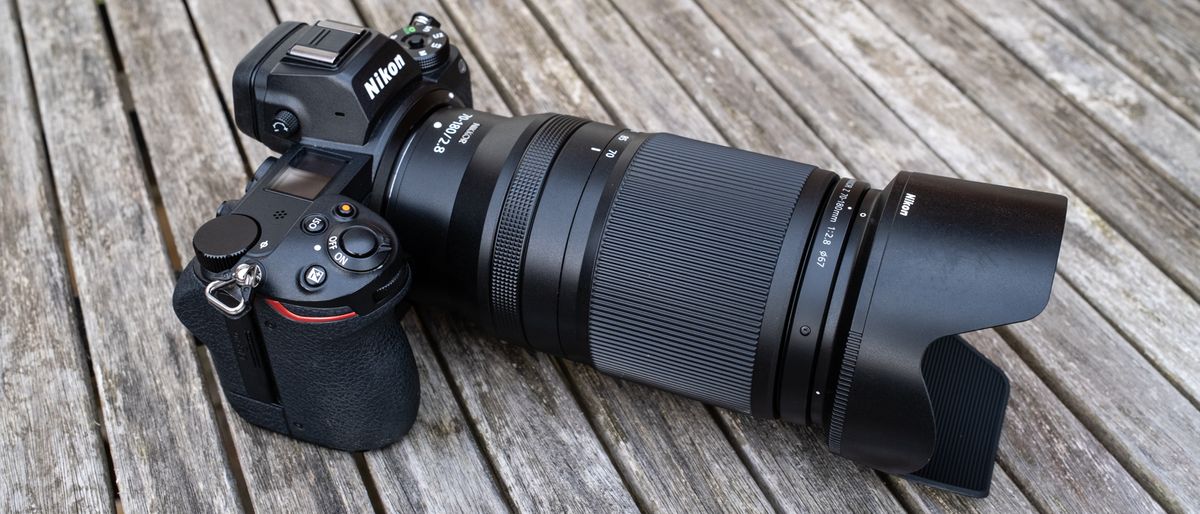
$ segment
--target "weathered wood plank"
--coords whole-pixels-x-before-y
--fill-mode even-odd
[[[500,342],[438,312],[422,311],[432,337],[445,359],[452,380],[460,391],[469,417],[481,436],[507,494],[519,512],[570,512],[577,511],[634,512],[638,506],[567,387],[555,363],[545,354],[532,354],[521,348]]]
[[[131,511],[187,510],[224,512],[239,508],[233,479],[203,387],[191,343],[171,312],[169,299],[174,282],[159,226],[146,187],[146,176],[133,144],[134,138],[120,98],[112,60],[96,4],[87,2],[19,1],[31,67],[64,224],[71,265],[75,278],[122,507]]]
[[[270,4],[265,0],[234,2],[226,0],[185,0],[191,19],[196,29],[196,36],[203,47],[209,68],[218,86],[225,109],[232,114],[232,79],[235,68],[243,56],[277,23]],[[234,127],[239,146],[251,166],[255,166],[274,152]]]
[[[870,2],[873,11],[1023,145],[1108,220],[1145,251],[1188,290],[1200,293],[1200,268],[1194,264],[1200,250],[1200,207],[1129,151],[981,29],[968,16],[949,4],[938,2],[914,3],[885,0]],[[1172,215],[1146,215],[1168,208]]]
[[[1001,461],[1011,477],[1041,510],[1052,512],[1074,511],[1081,512],[1153,512],[1162,510],[1158,504],[1105,447],[1070,411],[1010,346],[994,331],[982,331],[965,335],[968,342],[1005,371],[1010,381],[1010,400],[998,453]],[[1052,340],[1036,344],[1055,344]]]
[[[1115,66],[1106,60],[1037,6],[1025,0],[1010,0],[1001,2],[963,2],[958,4],[993,36],[1068,97],[1090,113],[1116,136],[1153,164],[1193,198],[1200,198],[1200,130],[1170,109]]]
[[[1033,321],[1005,329],[1016,336],[1011,340],[1051,386],[1146,487],[1169,504],[1196,495],[1182,477],[1196,464],[1179,452],[1193,442],[1198,415],[1194,407],[1129,345],[1107,321],[1113,320],[1125,335],[1154,323],[1138,316],[1159,300],[1098,290],[1109,280],[1147,287],[1155,271],[1137,252],[1128,249],[1129,256],[1100,266],[1089,266],[1100,252],[1118,251],[1120,242],[1096,227],[1098,218],[1092,213],[1082,217],[1083,202],[1074,201],[1059,267],[1064,276],[1081,273],[1078,287],[1091,293],[1086,302],[1060,279],[1046,312]],[[849,66],[959,172],[972,178],[1001,180],[1026,187],[1067,192],[977,110],[859,4],[842,2],[836,5],[797,2],[793,11]],[[1102,394],[1085,380],[1109,380],[1118,373],[1125,386],[1107,386]],[[1119,300],[1126,303],[1102,317],[1088,305]],[[1187,341],[1187,320],[1167,328],[1177,341]],[[1124,265],[1126,278],[1104,279],[1104,274],[1119,270]],[[1084,319],[1096,320],[1086,331],[1075,325]],[[1186,310],[1189,302],[1182,300],[1168,309]],[[1147,394],[1160,401],[1147,404]],[[1087,242],[1079,236],[1095,237],[1095,242]],[[1124,404],[1119,410],[1109,401]],[[1141,263],[1131,267],[1129,258]]]
[[[781,15],[778,6],[713,1],[702,2],[708,14],[723,27],[699,24],[688,31],[694,34],[717,34],[724,30],[747,55],[843,160],[876,184],[889,179],[893,169],[912,169],[947,174],[949,168],[825,48],[793,16]],[[1011,411],[1027,411],[1047,419],[1056,429],[1015,431],[1011,415],[999,457],[1023,480],[1038,485],[1025,489],[1035,495],[1034,499],[1052,503],[1058,496],[1081,502],[1073,508],[1087,510],[1089,506],[1126,504],[1137,507],[1152,503],[1142,489],[1058,401],[1044,389],[1037,394],[1022,394],[1022,387],[1014,386]],[[1015,384],[1026,386],[1039,382],[1032,372],[991,331],[979,335],[999,348],[988,355],[1003,366]],[[668,34],[658,35],[655,20],[646,18],[642,34],[651,45],[679,44],[684,39]],[[1074,490],[1074,483],[1062,483],[1068,469],[1084,483],[1107,484],[1088,496],[1063,495],[1063,490]],[[717,36],[694,45],[692,52],[682,49],[674,51],[683,56],[699,54],[699,49],[731,46]],[[671,20],[697,16],[687,9],[672,10]],[[1035,456],[1052,453],[1057,458],[1040,460],[1009,451],[1025,451]],[[1060,443],[1068,435],[1076,443],[1064,449]],[[756,30],[738,30],[749,25]],[[750,76],[744,80],[764,80]]]
[[[904,509],[875,472],[829,452],[822,434],[814,428],[797,426],[777,420],[766,420],[722,409],[714,409],[734,445],[752,470],[776,509],[785,512],[903,512]]]
[[[1200,287],[1196,256],[1200,250],[1200,208],[1168,186],[1070,106],[1064,105],[1060,97],[980,30],[961,12],[945,3],[915,4],[886,0],[874,2],[876,14],[895,27],[898,34],[908,35],[908,41],[994,118],[1069,183],[1073,192],[1078,192],[1104,213],[1112,216],[1122,232],[1144,244],[1183,285],[1194,292]],[[1200,352],[1185,339],[1173,343],[1168,339],[1179,326],[1161,327],[1146,322],[1128,331],[1152,359],[1178,382],[1182,383],[1193,399],[1200,398]],[[1149,216],[1145,213],[1169,210],[1172,215]],[[1188,309],[1187,304],[1162,308]],[[1122,301],[1118,298],[1103,297],[1106,302]],[[1074,275],[1075,284],[1088,280]],[[1170,333],[1153,332],[1165,327]]]
[[[404,326],[415,355],[421,378],[421,408],[414,427],[401,442],[383,449],[366,453],[365,457],[384,506],[390,512],[503,512],[509,508],[494,476],[486,457],[477,445],[467,421],[437,360],[429,339],[415,312],[405,317]]]
[[[237,415],[225,397],[219,381],[213,376],[213,386],[220,397],[217,401],[232,432],[238,452],[238,463],[246,484],[251,505],[258,512],[365,512],[372,509],[368,491],[353,459],[349,454],[300,442],[285,436],[253,426]],[[198,346],[197,351],[204,365],[212,369],[214,365],[206,348]]]
[[[598,432],[630,486],[641,500],[643,509],[662,512],[745,511],[765,512],[772,509],[768,499],[743,464],[706,408],[698,402],[634,383],[605,376],[587,365],[564,362],[564,366],[578,386],[578,393]]]
[[[1039,511],[1021,493],[1008,474],[998,466],[994,471],[990,495],[983,500],[966,497],[893,477],[889,477],[904,502],[910,509],[933,513],[962,513],[966,512],[985,513],[1035,513]]]
[[[1038,0],[1039,4],[1075,34],[1170,106],[1195,125],[1200,125],[1200,59],[1200,43],[1194,33],[1182,33],[1173,19],[1164,24],[1153,25],[1135,16],[1117,1]],[[1167,11],[1161,4],[1151,9],[1158,12]]]
[[[1058,192],[1073,198],[1068,211],[1068,224],[1060,258],[1060,271],[1099,309],[1159,365],[1193,393],[1200,390],[1199,375],[1190,369],[1196,349],[1186,341],[1199,330],[1200,308],[1177,285],[1158,270],[1070,190],[1005,133],[998,126],[861,5],[842,2],[835,6],[815,3],[800,5],[795,9],[842,60],[896,111],[924,140],[964,178],[1005,183],[1021,187]],[[844,31],[834,31],[832,26],[841,26]]]
[[[657,509],[678,510],[710,509],[723,504],[727,507],[758,504],[766,509],[767,502],[720,430],[699,404],[655,392],[644,397],[626,390],[637,386],[624,384],[577,366],[566,366],[566,372],[576,384],[593,424],[613,455],[615,462],[642,505]],[[492,14],[487,23],[508,25],[510,32],[528,35],[542,32],[536,21],[527,11],[511,9],[503,16]],[[571,101],[552,89],[542,92],[544,102],[558,98],[557,110],[606,119],[605,111],[579,112],[571,109]],[[502,43],[517,52],[527,49],[527,38],[515,39]],[[721,483],[723,491],[711,491],[694,478],[708,475],[711,483]],[[690,412],[674,418],[674,425],[665,425],[659,412]],[[475,84],[481,84],[485,78],[476,66]],[[487,99],[476,91],[478,107],[488,109],[481,99]],[[411,11],[403,10],[389,15],[407,17]],[[403,3],[387,3],[395,9],[404,9]],[[621,446],[630,440],[639,440],[642,444]],[[391,26],[403,22],[398,20],[381,25]],[[651,471],[675,468],[676,472]],[[693,114],[698,121],[704,122],[703,116]],[[507,77],[508,70],[495,69]],[[372,7],[364,9],[371,17]],[[442,17],[445,26],[453,25]],[[516,103],[522,109],[522,99]],[[489,25],[485,30],[495,29]]]
[[[174,0],[150,1],[111,1],[107,4],[113,25],[113,32],[128,74],[130,90],[178,253],[183,263],[192,256],[190,240],[195,228],[207,220],[220,200],[241,197],[247,165],[240,159],[218,90],[211,80],[185,5]],[[222,403],[251,502],[255,510],[295,510],[354,511],[371,508],[368,494],[351,455],[327,450],[260,430],[241,420],[222,397]],[[188,127],[188,138],[178,138],[177,127]],[[227,26],[232,33],[249,33],[249,29],[235,30],[236,26]],[[273,24],[260,28],[264,35]]]
[[[47,511],[85,511],[110,512],[114,509],[112,485],[86,355],[84,342],[76,316],[64,249],[56,227],[60,217],[53,199],[37,109],[30,81],[20,27],[12,2],[0,2],[0,89],[6,92],[0,99],[0,175],[0,204],[6,206],[0,213],[0,269],[9,270],[3,281],[6,306],[0,310],[0,458],[0,510],[12,512]]]

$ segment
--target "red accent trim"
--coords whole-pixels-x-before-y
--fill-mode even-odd
[[[333,316],[323,317],[302,316],[294,313],[289,310],[282,304],[276,300],[272,299],[265,299],[265,302],[274,309],[277,313],[290,320],[303,323],[323,323],[343,320],[355,317],[358,314],[352,311],[347,313]]]

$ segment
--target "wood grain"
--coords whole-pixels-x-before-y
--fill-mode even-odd
[[[428,336],[414,311],[405,317],[404,327],[415,355],[421,378],[421,406],[415,425],[401,442],[380,450],[365,453],[365,457],[385,509],[390,512],[501,512],[509,509],[486,455],[479,448],[467,420],[437,359]]]
[[[0,203],[6,207],[0,213],[0,267],[4,271],[5,307],[0,310],[0,457],[0,510],[11,512],[48,511],[80,511],[111,512],[114,507],[105,446],[81,329],[77,321],[65,252],[57,226],[60,220],[54,200],[38,114],[29,75],[22,36],[13,3],[0,1],[0,89],[6,92],[0,99],[0,175]]]
[[[849,66],[961,174],[986,180],[1011,174],[1013,170],[1041,172],[1040,186],[1024,185],[1038,189],[1064,190],[974,108],[951,86],[859,4],[844,2],[835,6],[810,2],[795,5],[794,11]],[[1113,246],[1111,231],[1098,229],[1099,218],[1093,213],[1069,213],[1067,234],[1060,260],[1060,272],[1068,278],[1078,277],[1080,290],[1090,292],[1086,302],[1059,279],[1050,308],[1035,320],[1013,327],[1014,341],[1022,351],[1047,351],[1061,349],[1065,338],[1085,353],[1108,351],[1115,353],[1087,363],[1098,367],[1079,373],[1092,377],[1107,377],[1116,371],[1105,367],[1121,354],[1138,355],[1138,351],[1124,343],[1122,335],[1148,330],[1168,330],[1169,344],[1187,340],[1187,320],[1165,327],[1143,316],[1159,301],[1154,295],[1120,295],[1096,291],[1108,281],[1102,276],[1125,266],[1126,277],[1112,282],[1148,287],[1155,270],[1137,252]],[[1141,435],[1126,433],[1146,412],[1122,418],[1100,406],[1116,397],[1160,415],[1169,410],[1166,423],[1180,423],[1163,431],[1166,437],[1189,437],[1197,410],[1142,358],[1123,363],[1123,379],[1142,383],[1134,389],[1124,388],[1109,389],[1104,399],[1079,393],[1067,399],[1067,403],[1112,451],[1114,441],[1145,453],[1117,451],[1119,458],[1150,491],[1160,494],[1162,484],[1176,484],[1175,498],[1187,496],[1188,485],[1174,483],[1192,464],[1178,460],[1166,446],[1148,445]],[[1095,336],[1087,337],[1062,329],[1085,318],[1104,320]],[[1092,267],[1088,265],[1102,252],[1120,250],[1130,256]],[[1159,395],[1171,405],[1145,405],[1146,394]],[[1158,486],[1147,481],[1146,467],[1158,472]],[[1168,309],[1186,309],[1193,305],[1182,299]],[[1138,340],[1141,350],[1163,342]],[[1123,457],[1154,455],[1138,463]],[[1106,313],[1103,318],[1087,304],[1097,305]],[[1178,352],[1191,352],[1186,343],[1178,343]],[[1095,243],[1079,237],[1085,234],[1098,236]],[[1082,412],[1078,403],[1090,403],[1091,411]],[[1074,201],[1071,210],[1084,209],[1082,202]],[[1142,261],[1139,266],[1130,266],[1129,258]],[[1034,367],[1045,377],[1047,368]],[[1114,321],[1121,334],[1106,322]],[[1160,466],[1162,458],[1172,465]]]
[[[1156,19],[1165,23],[1149,23],[1135,15],[1117,1],[1038,0],[1039,5],[1050,13],[1062,24],[1123,71],[1195,125],[1200,125],[1200,57],[1200,44],[1194,33],[1200,26],[1184,27],[1173,17]],[[1160,5],[1156,12],[1167,11]]]
[[[146,188],[146,177],[117,86],[114,65],[96,5],[88,2],[19,2],[21,16],[54,179],[87,337],[122,508],[132,511],[230,511],[239,507],[232,476],[201,381],[190,339],[172,316],[169,299],[174,282],[160,228]]]
[[[605,510],[635,510],[635,500],[553,361],[544,355],[535,356],[489,337],[464,332],[464,326],[439,314],[424,315],[433,339],[445,357],[449,378],[459,392],[469,417],[481,437],[484,448],[495,468],[507,496],[518,511],[563,510],[598,508]],[[363,11],[373,24],[384,27],[401,27],[419,7],[401,2],[388,2],[387,8],[375,3],[363,3]],[[473,65],[474,107],[506,115],[508,110],[495,89],[490,87],[479,61],[467,56]],[[426,12],[441,20],[452,41],[463,41],[447,13],[425,8]],[[559,494],[563,490],[573,491],[570,495]]]
[[[453,384],[461,393],[469,418],[478,431],[508,496],[517,510],[523,512],[572,512],[576,511],[635,512],[638,506],[583,413],[569,391],[554,361],[544,354],[532,354],[523,349],[485,336],[440,312],[422,311],[432,338],[443,355]]]
[[[998,466],[994,471],[989,497],[982,499],[975,499],[951,493],[894,477],[889,477],[889,481],[893,483],[901,499],[910,509],[933,513],[962,513],[966,512],[983,513],[1035,513],[1039,511],[1021,493],[1008,474]]]
[[[213,377],[214,394],[235,439],[240,467],[252,507],[258,512],[364,512],[372,509],[368,490],[350,454],[297,441],[286,436],[251,425],[237,415],[225,397],[219,382]],[[197,350],[205,366],[212,368],[212,359],[206,348],[200,346]]]
[[[210,71],[219,89],[221,99],[227,112],[233,113],[232,79],[235,68],[244,55],[277,24],[270,2],[263,0],[233,1],[229,0],[186,0],[188,11]],[[267,157],[274,155],[273,151],[234,127],[239,148],[251,167],[255,166]],[[253,167],[244,171],[248,175]]]
[[[1193,198],[1200,198],[1200,131],[1157,99],[1131,78],[1065,29],[1048,14],[1028,0],[1006,0],[995,2],[964,2],[959,5],[993,36],[1069,98],[1087,111],[1116,136],[1153,164]]]
[[[944,2],[918,3],[878,0],[870,2],[870,9],[943,74],[1070,187],[1193,294],[1200,291],[1200,267],[1193,265],[1200,249],[1200,207],[1133,154],[986,33],[980,30],[966,14]],[[1147,212],[1169,211],[1172,215],[1147,215]]]
[[[982,331],[964,335],[969,343],[1004,370],[1010,381],[1010,399],[1000,442],[999,458],[1011,478],[1040,510],[1050,512],[1161,512],[1161,507],[1122,465],[1004,340],[994,331]],[[1052,339],[1038,344],[1056,344]]]

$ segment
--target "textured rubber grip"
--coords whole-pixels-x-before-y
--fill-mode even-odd
[[[375,449],[400,440],[414,423],[420,400],[419,375],[413,356],[397,315],[397,307],[410,286],[406,280],[392,298],[371,313],[339,321],[323,323],[302,323],[289,320],[258,299],[254,308],[278,395],[277,402],[262,402],[249,397],[238,368],[236,350],[232,347],[223,316],[204,301],[202,282],[198,279],[194,261],[182,272],[175,291],[173,303],[177,315],[192,334],[209,348],[223,391],[236,412],[253,424],[306,441],[340,450],[359,451]]]
[[[524,256],[535,209],[545,183],[546,177],[555,158],[572,133],[588,121],[565,115],[555,115],[543,124],[532,137],[523,154],[508,188],[499,216],[492,253],[490,282],[492,313],[497,331],[503,338],[522,333],[520,310],[520,288]]]
[[[588,311],[589,346],[593,363],[600,370],[728,408],[750,412],[751,386],[757,347],[776,262],[801,189],[813,168],[807,165],[664,134],[651,136],[637,151],[623,177],[606,222],[596,255]]]

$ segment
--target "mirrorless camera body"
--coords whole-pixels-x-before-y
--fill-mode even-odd
[[[807,165],[663,134],[646,134],[565,115],[545,114],[508,118],[472,110],[468,65],[433,18],[418,13],[409,25],[390,35],[333,21],[281,24],[238,65],[234,79],[235,118],[239,129],[282,154],[261,163],[241,200],[225,202],[193,238],[195,257],[179,278],[173,305],[183,324],[210,349],[224,392],[237,413],[256,425],[321,445],[355,452],[377,448],[401,439],[415,420],[419,398],[418,373],[398,320],[408,300],[449,308],[509,342],[593,365],[604,372],[746,413],[821,427],[832,451],[872,467],[968,495],[987,495],[1008,392],[1005,375],[963,341],[958,333],[1030,319],[1044,308],[1049,295],[1065,218],[1065,197],[903,171],[883,190]]]

